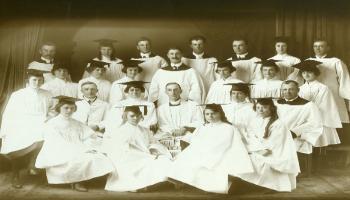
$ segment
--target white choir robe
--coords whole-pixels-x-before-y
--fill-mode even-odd
[[[138,65],[143,69],[141,73],[136,76],[136,78],[137,80],[150,82],[152,79],[152,78],[158,69],[168,66],[168,65],[165,59],[162,57],[158,55],[151,54],[149,58],[141,58],[136,56],[135,58],[131,58],[131,60],[143,60],[144,62]]]
[[[222,105],[222,107],[226,116],[227,120],[233,124],[231,125],[233,125],[241,131],[245,126],[246,122],[250,120],[251,115],[255,114],[254,110],[253,109],[253,103],[249,103],[251,102],[243,101],[245,102],[238,102],[240,103],[234,102],[230,102],[230,103],[226,105]]]
[[[280,62],[276,62],[277,66],[279,67],[279,71],[276,76],[276,79],[284,81],[285,80],[292,80],[297,81],[300,85],[305,82],[299,73],[299,69],[292,67],[294,65],[300,63],[300,59],[296,57],[286,54],[280,55],[278,54],[268,59],[280,60],[278,61]]]
[[[94,126],[94,125],[98,126],[102,128],[104,126],[100,123],[106,118],[109,108],[109,104],[108,103],[97,98],[97,99],[90,104],[84,99],[75,103],[77,107],[77,110],[73,113],[72,118],[73,118],[89,126]]]
[[[297,152],[308,154],[312,154],[312,148],[316,143],[319,138],[323,132],[323,128],[321,116],[320,112],[316,105],[312,102],[309,102],[303,105],[294,105],[282,104],[278,103],[276,104],[277,108],[278,115],[281,121],[285,124],[288,129],[296,134],[298,138],[294,138],[295,143]]]
[[[253,84],[250,88],[251,88],[251,98],[264,98],[268,97],[279,98],[281,95],[280,89],[283,82],[284,81],[279,80],[269,79],[263,79],[259,80],[253,81],[254,86]]]
[[[124,123],[123,118],[124,108],[125,106],[140,105],[139,108],[143,115],[143,117],[142,121],[140,121],[139,125],[146,128],[150,128],[151,125],[153,125],[157,124],[157,116],[155,107],[153,103],[146,101],[142,99],[134,99],[130,98],[121,101],[117,103],[112,106],[107,114],[106,119],[102,123],[106,129],[106,134],[112,133],[109,131],[115,129],[120,126]],[[145,111],[147,111],[147,114],[145,114]],[[145,104],[146,108],[143,106]]]
[[[231,76],[224,80],[220,78],[212,83],[209,90],[206,100],[206,103],[226,104],[230,103],[231,99],[231,90],[232,86],[230,85],[225,85],[223,84],[232,83],[242,83],[242,81],[233,77],[234,76]]]
[[[59,115],[47,121],[44,131],[44,143],[42,148],[38,155],[35,165],[38,168],[45,168],[48,183],[53,184],[57,184],[74,183],[91,179],[97,177],[105,175],[115,170],[111,160],[100,152],[97,151],[86,144],[89,140],[93,140],[94,131],[82,123],[72,118],[69,118]],[[94,152],[88,152],[94,150]]]
[[[176,70],[178,71],[172,71],[169,66],[158,70],[154,75],[151,82],[149,89],[149,96],[148,100],[151,102],[157,101],[157,104],[160,105],[164,103],[168,103],[168,97],[165,92],[165,87],[167,83],[171,82],[175,82],[179,84],[182,88],[181,99],[194,101],[198,103],[202,103],[205,98],[205,91],[203,82],[200,77],[198,73],[193,69],[186,66],[182,65],[184,69]]]
[[[83,95],[81,91],[81,85],[85,82],[92,82],[96,84],[98,89],[97,97],[102,100],[104,101],[108,101],[109,100],[109,96],[111,85],[111,84],[108,80],[102,79],[97,79],[94,77],[90,76],[90,77],[85,78],[79,81],[78,86],[78,98],[83,98]]]
[[[211,85],[215,80],[216,79],[215,70],[215,62],[217,62],[217,59],[214,57],[204,56],[203,58],[199,59],[194,58],[193,54],[192,56],[184,57],[182,58],[182,62],[186,65],[194,69],[198,72],[202,79],[204,84],[206,94],[208,92]]]
[[[3,113],[0,134],[0,138],[2,138],[2,143],[0,153],[5,154],[25,149],[30,146],[34,144],[43,140],[43,127],[51,106],[52,106],[52,94],[45,90],[41,89],[35,90],[28,87],[23,89],[18,90],[12,93],[7,104]]]
[[[291,134],[282,122],[278,119],[271,124],[269,130],[269,135],[266,139],[264,136],[265,128],[271,117],[264,119],[256,115],[248,121],[245,131],[243,132],[244,136],[244,140],[248,150],[250,153],[250,157],[256,172],[246,174],[242,174],[238,177],[246,181],[263,187],[282,192],[289,192],[296,188],[296,177],[300,171],[299,164],[294,142]],[[268,150],[272,152],[268,155],[264,155],[261,151]]]
[[[96,57],[92,60],[98,61],[102,61],[108,63],[109,63],[109,67],[106,68],[106,70],[104,78],[110,82],[113,82],[122,78],[124,75],[122,71],[123,66],[122,62],[123,62],[121,59],[117,58],[114,59],[116,60],[112,60],[106,57],[102,57],[102,59],[100,59]],[[83,75],[83,78],[85,78],[89,77],[89,74],[86,70]],[[87,67],[91,64],[89,63],[88,62]]]
[[[55,77],[55,78],[50,81],[44,83],[41,87],[43,89],[47,90],[51,92],[53,96],[59,96],[61,95],[70,97],[77,98],[78,94],[78,85],[79,84],[68,81],[63,80]]]
[[[335,57],[315,58],[307,58],[313,60],[315,60],[323,63],[317,66],[319,67],[321,73],[317,79],[322,83],[326,85],[332,92],[337,105],[340,116],[342,123],[350,123],[348,112],[349,109],[346,106],[345,99],[350,101],[350,77],[348,69],[345,63],[339,59]]]
[[[332,93],[329,88],[325,85],[316,80],[311,82],[307,82],[300,87],[299,96],[305,99],[313,102],[316,104],[320,111],[323,124],[323,132],[322,134],[314,146],[319,147],[326,146],[334,144],[339,144],[340,140],[337,133],[336,128],[342,128],[342,124],[340,118],[338,109]]]
[[[256,57],[251,57],[248,55],[247,54],[246,58],[241,60],[233,57],[226,59],[232,61],[232,65],[237,68],[235,69],[237,70],[233,73],[233,77],[241,80],[244,82],[249,83],[253,80],[255,80],[258,75],[256,74],[259,73],[258,68],[259,64],[255,63],[262,60],[261,59]]]
[[[45,83],[50,81],[54,79],[55,77],[51,72],[52,69],[54,64],[52,63],[45,63],[45,61],[41,60],[37,61],[33,61],[28,65],[28,69],[34,69],[44,71],[48,72],[47,73],[43,73],[44,81]]]
[[[242,141],[240,133],[235,127],[223,122],[217,122],[219,123],[206,124],[196,129],[191,139],[189,146],[181,152],[173,163],[169,170],[169,177],[208,192],[223,193],[227,193],[229,189],[230,185],[228,178],[229,175],[234,176],[245,173],[252,173],[254,170],[247,151]]]
[[[125,191],[133,191],[165,181],[167,180],[166,174],[171,162],[170,160],[171,156],[168,150],[155,139],[154,139],[150,130],[138,125],[135,126],[127,122],[117,129],[113,130],[114,134],[109,138],[106,138],[103,145],[104,146],[104,150],[111,159],[116,167],[115,171],[111,173],[107,180],[105,188],[106,190],[122,192]],[[158,156],[152,155],[150,151],[152,149],[156,150],[161,154]]]
[[[109,103],[112,105],[116,104],[118,102],[127,98],[125,93],[124,91],[127,86],[119,83],[123,83],[131,81],[136,81],[126,76],[125,77],[113,82],[111,86],[109,97]],[[145,89],[145,93],[142,94],[142,99],[144,99],[146,100],[148,96],[148,92],[146,88]]]

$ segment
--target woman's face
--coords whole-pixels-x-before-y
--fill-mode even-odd
[[[134,87],[130,87],[128,91],[128,97],[135,98],[140,98],[142,93],[142,90],[139,88]]]
[[[131,124],[136,126],[140,121],[142,118],[142,114],[138,113],[135,113],[131,111],[128,111],[126,114],[126,118],[127,122]]]
[[[54,71],[54,76],[60,79],[64,79],[63,80],[67,78],[69,75],[69,74],[67,69],[60,68]]]
[[[275,45],[276,53],[279,54],[286,54],[287,52],[287,44],[283,42],[277,42]]]
[[[65,104],[61,106],[60,109],[60,114],[66,117],[70,117],[75,111],[76,110],[76,106],[73,104]]]
[[[304,81],[311,82],[309,81],[314,81],[317,77],[314,72],[308,71],[302,71],[302,77],[306,80]]]
[[[98,79],[102,78],[105,72],[105,69],[103,68],[95,68],[91,73],[90,72],[91,76],[96,77],[94,78]]]
[[[223,67],[221,68],[217,68],[216,72],[219,74],[220,78],[225,79],[229,77],[230,75],[231,77],[231,71],[229,67]]]
[[[102,47],[104,46],[100,47],[100,52],[102,56],[110,57],[113,51],[114,50],[110,47]]]
[[[41,77],[31,76],[30,78],[29,76],[28,82],[28,86],[31,88],[36,89],[40,88],[40,87],[44,82],[44,81],[43,77]]]
[[[275,68],[272,66],[263,66],[262,69],[262,74],[265,79],[271,79],[275,77],[277,72]]]
[[[205,109],[204,112],[204,116],[206,121],[210,123],[220,122],[221,121],[221,117],[219,112],[214,112],[213,110],[209,109]]]
[[[127,77],[132,78],[130,79],[135,79],[136,75],[140,72],[139,71],[138,67],[129,67],[128,69],[127,67],[126,73]]]
[[[240,91],[236,91],[234,90],[232,91],[231,92],[231,100],[234,102],[239,102],[237,103],[242,102],[244,102],[245,101],[247,96],[244,92]]]
[[[270,117],[272,113],[271,110],[271,106],[269,105],[262,105],[258,103],[256,106],[256,110],[257,114],[263,118]]]

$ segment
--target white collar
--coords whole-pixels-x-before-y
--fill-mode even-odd
[[[151,52],[145,53],[140,52],[141,57],[144,58],[149,58],[151,54]]]
[[[326,54],[322,56],[318,56],[316,55],[314,56],[318,59],[321,59],[327,57],[327,54]]]
[[[194,52],[191,53],[197,58],[195,59],[202,59],[204,54],[204,50],[201,54],[197,54]]]
[[[236,54],[237,58],[245,58],[248,53],[247,51],[246,53],[242,54]]]
[[[173,101],[169,100],[169,104],[176,105],[182,104],[181,103],[181,97],[179,100],[175,101]]]
[[[40,58],[43,60],[48,64],[50,64],[53,60],[54,59],[49,60],[51,59],[47,59],[43,57]]]
[[[97,99],[97,95],[95,98],[91,99],[87,98],[88,97],[83,96],[83,99],[87,102],[89,102],[94,103]]]
[[[182,62],[178,62],[180,63],[171,63],[171,67],[172,67],[175,68],[173,67],[179,68],[182,64]]]
[[[296,98],[289,100],[285,99],[286,102],[290,102],[296,100],[299,96],[296,97]]]

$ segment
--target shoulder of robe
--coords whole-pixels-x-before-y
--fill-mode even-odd
[[[285,99],[280,99],[276,101],[278,102],[276,103],[281,104],[285,104],[286,103]]]

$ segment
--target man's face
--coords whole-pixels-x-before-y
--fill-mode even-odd
[[[54,71],[54,76],[60,79],[65,80],[69,75],[69,74],[68,70],[63,68],[60,68]]]
[[[88,98],[95,98],[97,95],[98,90],[96,85],[94,84],[87,84],[83,86],[82,85],[81,91],[84,96]]]
[[[314,41],[313,47],[315,55],[319,56],[323,56],[323,55],[327,54],[328,50],[329,50],[329,46],[328,46],[327,42],[323,41],[316,41],[315,43]]]
[[[170,49],[167,54],[168,57],[171,63],[175,63],[173,64],[179,63],[181,62],[182,54],[180,50],[176,49]]]
[[[111,47],[105,46],[101,46],[100,48],[100,52],[102,56],[110,57],[112,55],[113,49]]]
[[[190,45],[194,53],[199,54],[203,53],[204,51],[204,44],[203,40],[192,40],[191,43],[191,45]]]
[[[182,91],[178,85],[176,84],[171,84],[166,87],[166,93],[171,101],[176,101],[180,99],[180,94],[181,96]]]
[[[268,79],[268,80],[273,78],[275,77],[277,72],[275,68],[276,67],[270,66],[263,66],[262,68],[262,72],[263,78]]]
[[[55,56],[56,51],[56,47],[55,46],[47,45],[43,45],[39,51],[39,52],[42,57],[50,60],[54,58]]]
[[[136,87],[130,87],[128,91],[128,97],[133,98],[137,98],[135,99],[141,98],[142,92],[142,90],[140,88]]]
[[[151,51],[151,47],[150,42],[146,40],[147,41],[139,41],[137,45],[137,49],[142,53],[149,53]]]
[[[40,88],[40,87],[44,82],[44,81],[43,77],[31,76],[30,76],[28,80],[28,86],[31,88],[36,89]]]
[[[287,44],[283,42],[277,42],[275,45],[275,49],[277,54],[286,54],[287,52]]]
[[[245,41],[241,40],[236,40],[238,41],[233,41],[233,49],[236,54],[238,54],[238,55],[247,53],[247,43],[246,45]]]
[[[290,100],[295,99],[298,95],[299,89],[294,83],[290,83],[288,84],[284,83],[283,85],[282,83],[281,89],[282,97],[288,100]]]

